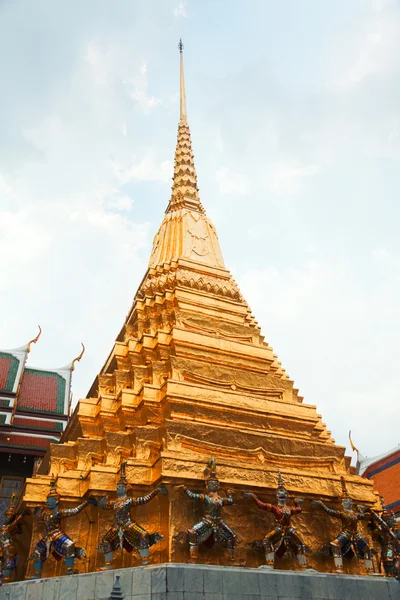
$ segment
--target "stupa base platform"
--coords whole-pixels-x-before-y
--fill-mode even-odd
[[[400,596],[400,582],[388,578],[274,570],[169,563],[149,566],[115,570],[46,579],[25,581],[5,585],[0,590],[0,600],[109,600],[115,577],[119,574],[122,591],[126,600],[305,600],[398,600]]]

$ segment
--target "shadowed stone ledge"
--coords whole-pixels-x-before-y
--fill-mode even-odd
[[[164,564],[48,579],[26,581],[8,584],[0,588],[0,600],[109,600],[116,574],[120,575],[120,581],[125,600],[323,600],[400,600],[400,582],[382,577],[367,577],[318,573],[226,567],[170,563]]]

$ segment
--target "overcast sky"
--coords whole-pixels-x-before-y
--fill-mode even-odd
[[[169,199],[179,106],[178,40],[183,37],[188,111],[202,202],[217,228],[224,257],[268,340],[308,404],[315,404],[336,441],[346,446],[348,429],[364,455],[375,456],[399,444],[400,283],[399,197],[400,185],[400,4],[398,0],[121,0],[0,0],[0,315],[0,348],[12,348],[25,344],[42,325],[43,335],[30,354],[29,366],[56,367],[70,363],[84,340],[87,350],[73,377],[74,400],[84,397],[112,347],[147,265],[152,241]]]

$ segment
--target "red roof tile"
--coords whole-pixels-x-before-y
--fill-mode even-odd
[[[20,447],[28,449],[31,448],[39,448],[46,449],[51,443],[55,443],[55,440],[51,440],[40,435],[36,436],[15,435],[11,435],[7,433],[0,432],[0,445],[4,445],[10,447]]]
[[[6,389],[7,380],[11,363],[11,358],[1,357],[0,358],[0,389]]]
[[[14,425],[19,425],[25,427],[30,427],[34,428],[52,430],[62,432],[63,428],[61,422],[49,421],[38,419],[32,419],[16,416],[14,420]]]
[[[64,409],[66,385],[65,379],[60,375],[54,372],[48,371],[48,372],[27,368],[24,373],[18,400],[18,407],[36,412],[43,412],[60,414],[64,414]]]
[[[0,352],[0,390],[11,393],[13,390],[20,362],[16,357],[9,353],[5,352]]]

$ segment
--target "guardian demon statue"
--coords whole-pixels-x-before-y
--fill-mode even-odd
[[[143,505],[149,502],[159,493],[166,494],[167,490],[163,487],[159,487],[148,494],[144,496],[134,498],[127,495],[128,487],[126,476],[126,463],[121,463],[121,475],[116,487],[117,500],[110,500],[105,496],[98,499],[98,506],[103,509],[108,510],[112,510],[114,514],[114,524],[103,537],[97,549],[105,554],[105,569],[112,569],[112,561],[114,552],[119,548],[124,548],[129,552],[138,551],[144,564],[148,564],[149,548],[161,540],[163,536],[156,532],[150,534],[135,521],[131,517],[131,509],[135,506]]]
[[[274,564],[274,556],[282,557],[288,549],[293,556],[297,558],[298,563],[301,568],[307,568],[306,547],[302,540],[291,523],[292,516],[302,513],[301,504],[303,500],[299,498],[295,498],[291,507],[287,506],[288,494],[281,475],[280,470],[278,470],[278,486],[276,494],[277,501],[277,505],[262,502],[254,493],[245,493],[244,496],[248,498],[253,498],[259,507],[263,510],[271,512],[274,515],[276,523],[274,529],[265,535],[262,541],[262,545],[265,553],[265,561],[266,565],[272,568]],[[254,547],[258,547],[260,543],[256,541],[251,544]]]
[[[343,573],[343,556],[351,558],[356,555],[363,560],[368,573],[373,572],[372,552],[368,543],[362,536],[358,529],[358,522],[367,518],[365,512],[359,508],[359,510],[353,510],[353,502],[347,491],[345,480],[341,477],[342,492],[340,496],[342,504],[342,510],[336,510],[328,507],[320,500],[310,502],[314,508],[320,506],[331,516],[341,521],[342,528],[336,538],[330,542],[331,551],[334,559],[335,568],[337,573]]]

